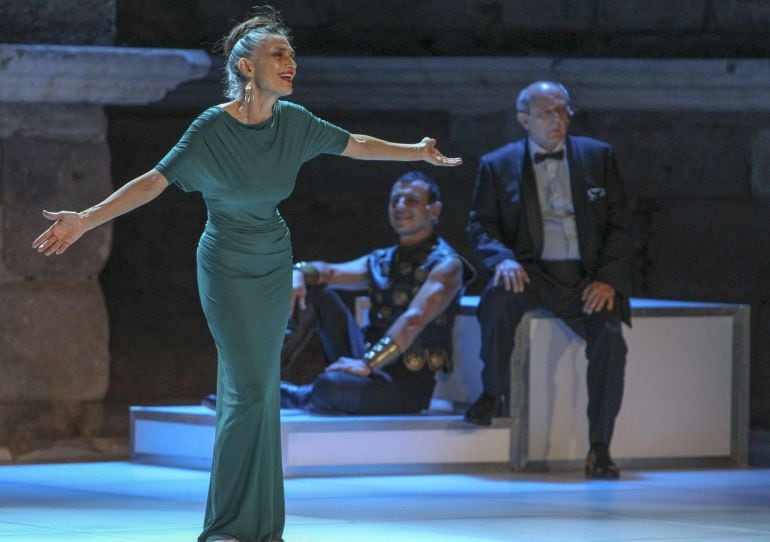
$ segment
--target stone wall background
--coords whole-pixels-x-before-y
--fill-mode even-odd
[[[107,120],[102,107],[82,104],[45,104],[0,103],[0,306],[0,430],[0,461],[26,461],[59,456],[63,443],[75,438],[87,441],[84,449],[97,454],[111,447],[99,439],[104,433],[104,400],[109,382],[109,333],[106,303],[97,278],[109,255],[112,238],[110,225],[100,228],[66,259],[44,258],[31,249],[31,242],[46,226],[40,209],[80,208],[111,192],[110,151],[106,142]],[[4,2],[0,5],[0,43],[111,44],[115,36],[115,3],[107,1],[76,1],[46,2],[35,0],[26,3]],[[6,56],[0,70],[12,64]],[[56,449],[52,454],[39,450]]]
[[[100,226],[70,249],[65,257],[43,257],[31,248],[32,240],[51,224],[41,216],[41,210],[83,209],[113,192],[110,150],[107,142],[108,122],[103,105],[109,103],[145,103],[162,98],[168,89],[188,79],[207,74],[210,59],[204,52],[161,50],[134,50],[92,46],[112,44],[115,31],[115,1],[67,1],[55,2],[5,2],[0,5],[0,39],[18,43],[0,43],[0,306],[0,442],[0,463],[125,456],[127,449],[126,411],[122,407],[116,421],[105,398],[110,385],[111,353],[108,307],[98,278],[112,251],[112,223]]]
[[[707,57],[764,57],[770,52],[770,4],[762,0],[381,0],[274,0],[271,4],[283,12],[287,23],[294,32],[296,49],[302,54],[423,56],[428,55],[487,55],[605,57],[702,58]],[[253,0],[197,0],[164,2],[162,7],[151,0],[117,1],[117,43],[127,45],[196,48],[209,48],[254,4]]]
[[[578,109],[571,131],[604,139],[615,144],[631,199],[637,252],[635,296],[752,304],[752,428],[770,427],[770,323],[770,112],[745,112],[738,106],[712,111],[684,107],[674,111]],[[302,55],[321,55],[344,56],[403,56],[405,78],[415,67],[409,56],[521,56],[634,58],[767,58],[770,53],[770,4],[759,0],[588,0],[584,1],[362,0],[275,0],[294,33],[302,73]],[[195,402],[214,389],[215,353],[199,307],[195,285],[194,252],[206,216],[200,199],[171,188],[152,204],[114,221],[112,249],[98,277],[109,320],[109,377],[107,383],[104,431],[125,432],[125,407],[132,403]],[[445,153],[465,157],[461,168],[437,170],[416,165],[359,163],[341,158],[321,157],[302,168],[295,194],[280,207],[291,227],[297,258],[346,260],[393,241],[383,206],[392,180],[412,166],[434,176],[445,193],[441,232],[467,256],[464,228],[479,155],[521,135],[510,112],[402,111],[380,110],[375,102],[370,110],[348,110],[343,107],[314,108],[314,112],[353,131],[399,140],[415,140],[425,134],[435,135]],[[236,0],[206,1],[93,0],[90,11],[74,0],[56,3],[34,2],[0,6],[0,40],[29,43],[110,44],[149,47],[202,48],[209,51],[233,21],[241,18],[253,2]],[[85,151],[64,136],[46,137],[46,164],[58,163],[60,154],[85,152],[84,165],[108,153],[100,168],[109,167],[114,188],[155,165],[200,110],[221,99],[214,74],[204,86],[183,86],[155,105],[107,107],[105,140],[95,139]],[[0,132],[2,200],[0,287],[22,285],[44,298],[47,286],[26,283],[41,270],[25,274],[9,269],[9,259],[29,259],[28,266],[44,265],[20,252],[32,239],[18,238],[12,221],[30,220],[44,203],[24,192],[18,194],[29,210],[8,204],[12,157],[28,148],[18,129]],[[0,128],[19,115],[15,107],[1,109]],[[0,317],[1,341],[11,341],[10,325]],[[75,273],[79,280],[92,287],[97,273]],[[68,107],[54,110],[57,115],[94,114]],[[102,188],[96,188],[85,198],[92,201]],[[107,13],[106,23],[93,14]],[[71,263],[45,263],[66,268]]]
[[[34,0],[14,1],[10,0],[0,3],[0,43],[36,44],[101,45],[113,45],[116,34],[116,0]]]

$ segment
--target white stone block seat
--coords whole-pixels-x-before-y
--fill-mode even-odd
[[[349,474],[367,472],[423,472],[494,467],[533,470],[580,468],[587,450],[584,342],[559,320],[544,312],[528,313],[517,330],[517,346],[511,361],[511,417],[496,419],[490,428],[476,427],[461,420],[465,408],[480,392],[479,328],[475,315],[478,297],[465,297],[453,331],[455,372],[439,376],[431,411],[410,416],[327,416],[292,410],[282,410],[283,465],[286,476]],[[632,299],[633,327],[623,329],[629,348],[624,401],[612,446],[613,456],[622,468],[746,465],[748,436],[749,308],[739,305]],[[199,406],[149,407],[131,407],[131,437],[133,458],[138,461],[205,469],[210,463],[214,432],[214,412]]]
[[[397,472],[422,472],[486,468],[495,466],[507,468],[510,460],[510,419],[499,419],[489,428],[477,428],[464,422],[461,415],[434,412],[415,415],[383,416],[326,416],[295,410],[281,410],[283,464],[285,476]],[[210,465],[214,436],[214,412],[201,406],[148,407],[135,406],[130,408],[132,460],[147,463],[205,469]]]

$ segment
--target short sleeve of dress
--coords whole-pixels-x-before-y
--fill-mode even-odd
[[[207,111],[195,119],[177,143],[154,168],[164,175],[169,183],[176,185],[185,192],[202,191],[202,172],[206,169],[202,166],[206,156],[202,156],[206,151],[202,132],[207,122]]]
[[[298,114],[302,116],[305,127],[304,148],[302,161],[305,162],[321,154],[341,154],[346,148],[350,134],[345,130],[316,116],[304,108],[295,104],[289,104]]]

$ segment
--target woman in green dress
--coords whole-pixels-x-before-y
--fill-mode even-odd
[[[171,183],[185,191],[201,191],[208,210],[208,219],[197,250],[198,287],[202,306],[218,351],[217,422],[210,484],[203,530],[198,541],[272,542],[282,540],[285,516],[280,441],[280,351],[290,310],[292,253],[288,230],[276,205],[291,194],[300,165],[323,152],[359,159],[410,161],[423,160],[438,166],[458,166],[462,160],[443,156],[429,137],[416,144],[397,144],[362,135],[353,135],[320,119],[298,105],[278,100],[291,94],[297,67],[287,31],[275,10],[266,6],[251,18],[236,26],[224,41],[229,102],[209,108],[193,122],[176,146],[150,171],[134,179],[101,202],[81,212],[42,212],[55,223],[36,239],[32,246],[46,255],[61,254],[85,232],[154,199]]]

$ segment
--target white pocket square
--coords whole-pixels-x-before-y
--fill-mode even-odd
[[[606,190],[602,187],[593,187],[587,189],[587,196],[589,201],[595,201],[602,198],[606,196]]]

